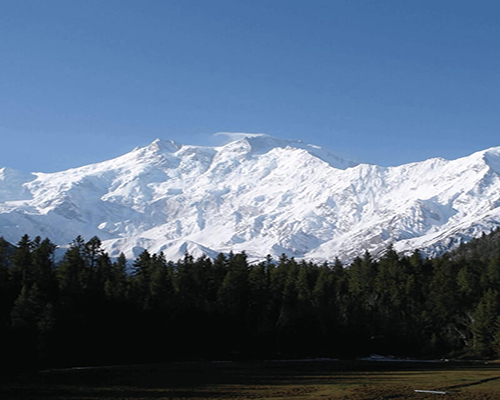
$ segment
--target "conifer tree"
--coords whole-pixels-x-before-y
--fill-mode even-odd
[[[276,325],[278,328],[285,329],[291,328],[296,322],[298,314],[297,306],[298,302],[297,295],[297,287],[296,283],[299,270],[298,265],[293,257],[284,264],[280,260],[280,264],[279,268],[286,268],[283,286],[281,294],[282,298],[280,312]]]
[[[500,309],[499,308],[499,293],[495,290],[489,289],[482,298],[477,307],[474,314],[474,321],[472,329],[474,336],[474,347],[480,354],[489,356],[493,354],[494,349],[496,345],[495,340],[499,327],[496,324]]]
[[[150,299],[150,286],[152,271],[152,257],[148,250],[143,250],[135,260],[133,264],[132,275],[132,296],[135,303],[140,305],[144,309],[149,307]]]
[[[271,324],[270,317],[268,311],[268,306],[270,299],[269,276],[268,271],[268,267],[265,262],[262,262],[257,265],[251,267],[248,276],[248,309],[247,324],[248,328],[260,333],[268,330]]]
[[[319,331],[319,337],[323,343],[328,343],[328,334],[339,333],[337,332],[332,332],[337,328],[339,317],[339,296],[336,291],[335,280],[338,271],[329,268],[329,267],[326,263],[319,267],[319,273],[314,285],[311,295],[312,303],[314,307],[314,311],[316,318]]]
[[[10,271],[10,261],[9,246],[7,241],[0,237],[0,334],[7,329],[8,322],[10,319],[9,315],[10,315],[12,304],[17,294],[17,292],[13,286]]]
[[[221,285],[219,292],[219,302],[225,313],[233,317],[244,316],[246,311],[248,288],[247,283],[248,267],[246,254],[243,252],[235,255],[230,253],[228,261],[228,270]]]
[[[57,317],[55,307],[52,302],[47,302],[41,310],[37,320],[37,328],[38,332],[37,347],[38,358],[42,361],[50,362],[51,357],[56,357],[55,351],[57,345],[56,338],[54,334],[57,326]]]
[[[269,314],[274,322],[275,326],[281,313],[284,288],[290,266],[290,259],[284,254],[282,254],[277,265],[270,265],[268,270],[269,276],[270,298],[268,309],[269,309]]]
[[[500,254],[495,254],[497,255],[493,256],[487,264],[486,272],[483,274],[485,283],[484,284],[485,287],[494,289],[500,292]]]
[[[223,253],[219,253],[213,262],[209,266],[209,270],[207,284],[207,298],[211,303],[217,302],[218,298],[218,294],[223,281],[227,273],[228,269],[228,261],[226,257]]]
[[[32,266],[32,257],[31,253],[32,247],[32,242],[28,235],[25,234],[18,243],[16,248],[12,256],[12,279],[15,286],[20,288],[23,285],[31,285],[34,281]]]
[[[52,299],[56,297],[57,285],[54,272],[54,254],[56,247],[48,238],[42,239],[38,236],[33,241],[32,245],[33,249],[31,254],[32,270],[32,275],[34,282],[36,282],[41,291],[47,299]]]
[[[5,290],[7,284],[10,279],[9,276],[10,275],[9,270],[9,266],[11,261],[10,258],[8,246],[8,242],[2,237],[0,237],[0,290],[3,289]]]
[[[60,289],[65,297],[71,297],[83,293],[87,285],[87,277],[85,273],[85,261],[83,256],[84,242],[82,237],[78,236],[72,243],[65,253],[61,262],[57,267],[56,274]]]
[[[151,268],[152,268],[150,284],[150,294],[151,302],[150,307],[159,310],[168,310],[173,305],[174,285],[173,287],[172,277],[167,265],[164,254],[160,253],[159,255],[154,254],[151,259]]]
[[[12,311],[12,326],[15,328],[36,329],[37,324],[40,313],[44,307],[43,296],[36,283],[32,285],[23,285],[19,295],[14,304]]]
[[[205,287],[204,272],[201,265],[195,262],[193,256],[187,253],[186,253],[183,259],[177,263],[177,270],[175,282],[177,298],[182,308],[189,310],[204,310],[206,306]]]
[[[125,300],[127,293],[127,276],[126,271],[127,261],[125,255],[121,252],[116,261],[112,263],[108,276],[106,276],[104,284],[104,290],[106,297],[116,300]]]
[[[21,367],[31,367],[36,363],[38,356],[38,324],[41,313],[45,306],[42,295],[36,283],[31,285],[25,284],[23,285],[11,311],[11,324],[12,340],[9,344],[9,348],[4,353],[10,354],[15,357],[11,361]]]

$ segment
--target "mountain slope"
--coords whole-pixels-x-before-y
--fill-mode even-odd
[[[404,251],[420,248],[430,255],[444,251],[500,225],[500,148],[493,148],[456,160],[435,159],[389,168],[350,162],[317,146],[260,135],[233,134],[233,141],[222,147],[185,146],[171,141],[159,140],[115,159],[100,163],[49,174],[40,173],[24,174],[5,169],[0,170],[0,235],[15,243],[23,234],[47,236],[57,244],[66,244],[80,234],[87,238],[97,234],[112,257],[123,251],[130,259],[145,249],[155,252],[164,251],[167,257],[176,260],[187,250],[195,256],[205,253],[212,256],[220,252],[245,250],[252,257],[259,258],[269,254],[331,260],[335,255],[348,260],[366,249],[376,254],[392,242],[397,250]]]

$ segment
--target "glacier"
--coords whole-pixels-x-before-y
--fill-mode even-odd
[[[285,254],[290,257],[318,261],[332,261],[336,256],[347,262],[367,251],[377,257],[391,244],[399,252],[407,253],[419,248],[427,257],[440,254],[500,226],[500,147],[488,149],[456,160],[436,158],[394,167],[385,167],[354,162],[320,147],[294,140],[278,139],[266,134],[226,134],[230,139],[226,145],[213,147],[180,144],[173,141],[157,139],[148,145],[111,160],[53,173],[25,173],[6,168],[0,168],[0,236],[15,244],[23,235],[49,237],[56,245],[65,246],[80,234],[87,239],[98,235],[110,257],[117,257],[122,252],[131,260],[146,249],[152,253],[163,251],[168,259],[175,261],[188,252],[196,257],[205,254],[213,258],[220,252],[245,251],[251,260],[259,260],[269,254],[275,257]]]

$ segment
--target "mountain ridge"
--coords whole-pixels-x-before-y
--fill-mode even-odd
[[[85,237],[100,236],[106,251],[115,258],[122,251],[131,259],[145,249],[154,252],[164,251],[167,258],[177,260],[187,250],[195,255],[245,250],[251,258],[285,255],[316,260],[351,259],[367,250],[376,255],[392,243],[397,251],[407,252],[419,248],[427,255],[437,255],[500,225],[500,147],[494,147],[454,160],[435,158],[394,167],[385,167],[346,160],[321,147],[261,134],[228,134],[230,142],[218,147],[183,145],[170,140],[157,139],[147,146],[137,148],[114,159],[54,173],[18,173],[6,168],[0,169],[0,235],[14,243],[24,234],[46,236],[59,245],[67,244],[79,234]]]

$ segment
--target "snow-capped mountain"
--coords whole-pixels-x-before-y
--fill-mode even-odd
[[[332,260],[336,256],[347,260],[367,250],[376,256],[392,242],[398,251],[409,251],[418,248],[431,256],[500,226],[500,147],[488,149],[457,160],[435,159],[393,167],[359,164],[344,159],[320,147],[259,134],[237,134],[226,146],[206,147],[180,144],[159,138],[149,145],[112,160],[55,173],[22,173],[6,168],[0,169],[0,235],[14,244],[24,235],[48,237],[57,245],[69,244],[78,234],[87,239],[95,235],[101,238],[104,248],[113,257],[122,252],[132,259],[145,249],[154,252],[163,251],[168,259],[177,260],[187,251],[197,257],[203,253],[213,256],[220,252],[245,250],[251,258],[285,254],[299,258]]]

